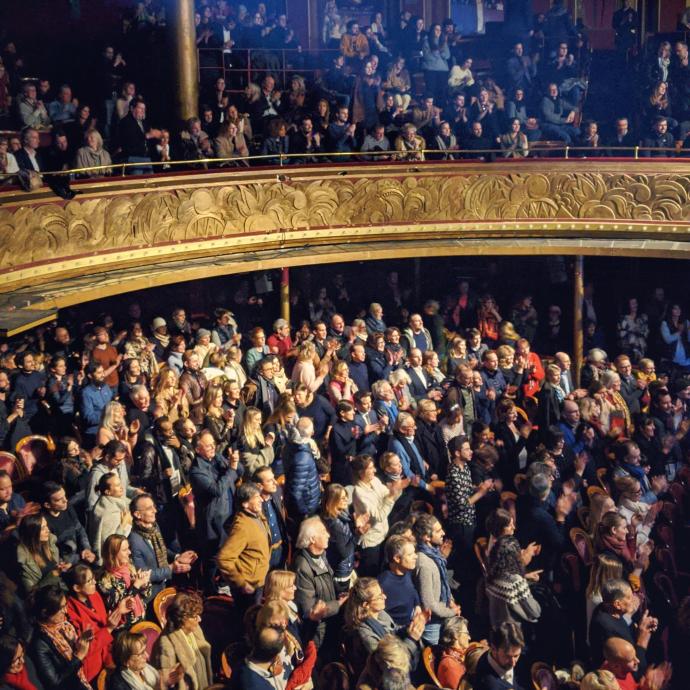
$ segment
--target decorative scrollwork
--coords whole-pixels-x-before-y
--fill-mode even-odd
[[[418,237],[429,222],[462,224],[483,221],[516,222],[530,220],[648,221],[659,224],[686,223],[690,220],[690,174],[619,172],[566,170],[562,165],[550,169],[540,165],[523,171],[486,167],[486,172],[449,167],[431,169],[422,167],[415,174],[392,166],[388,175],[367,176],[367,169],[350,167],[346,178],[328,171],[323,179],[265,177],[236,182],[228,176],[208,175],[207,186],[181,181],[179,188],[170,190],[170,177],[162,187],[148,191],[114,192],[106,181],[100,198],[78,197],[64,205],[42,201],[0,206],[0,272],[39,262],[61,262],[80,255],[163,246],[170,243],[238,238],[252,234],[285,233],[330,228],[350,228],[389,224],[413,226]]]

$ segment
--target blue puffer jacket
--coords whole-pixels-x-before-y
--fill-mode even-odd
[[[320,479],[311,447],[308,443],[296,443],[292,442],[288,444],[285,462],[286,479],[285,488],[285,501],[288,512],[292,518],[307,516],[315,514],[319,508],[321,493]]]

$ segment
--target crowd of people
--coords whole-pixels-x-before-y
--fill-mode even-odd
[[[690,406],[690,322],[660,287],[640,301],[629,299],[617,323],[602,323],[598,297],[588,283],[583,304],[589,349],[578,383],[554,306],[540,315],[527,293],[503,305],[465,279],[440,302],[428,299],[416,313],[410,291],[391,273],[376,303],[351,300],[345,275],[340,272],[303,307],[311,317],[293,325],[271,317],[259,296],[239,289],[234,311],[215,305],[206,317],[131,301],[123,315],[102,314],[95,323],[70,322],[68,317],[0,345],[0,442],[5,450],[0,478],[0,513],[3,593],[0,599],[0,674],[5,688],[116,688],[206,688],[216,683],[238,688],[406,688],[436,679],[440,688],[529,688],[532,663],[556,667],[563,687],[655,690],[686,687],[690,604],[685,576]],[[162,619],[157,595],[176,588]],[[606,342],[616,343],[614,356],[601,349]],[[143,634],[161,622],[153,640]]]
[[[363,19],[350,6],[340,11],[336,0],[329,0],[323,8],[322,49],[317,55],[302,50],[286,15],[259,1],[254,12],[224,0],[201,0],[195,17],[201,74],[199,116],[181,125],[160,112],[148,113],[146,96],[139,91],[139,75],[113,41],[96,59],[85,95],[73,92],[69,73],[58,87],[45,78],[34,80],[27,75],[41,73],[40,58],[27,59],[12,41],[5,41],[0,69],[0,118],[18,133],[0,139],[0,173],[11,174],[79,169],[84,177],[113,174],[112,162],[131,162],[129,173],[153,173],[151,162],[187,161],[196,167],[249,165],[248,156],[260,156],[253,164],[295,164],[340,159],[391,160],[523,158],[537,142],[574,146],[573,156],[632,156],[634,146],[642,146],[641,156],[676,156],[676,142],[684,142],[690,127],[690,66],[686,43],[651,42],[648,57],[639,44],[639,15],[628,0],[614,16],[617,52],[608,56],[611,71],[635,79],[624,101],[610,107],[608,90],[600,88],[597,98],[607,103],[608,120],[599,123],[586,115],[602,103],[588,105],[589,72],[592,58],[586,27],[573,23],[562,0],[557,0],[547,13],[524,18],[524,32],[505,29],[505,49],[491,43],[488,58],[478,62],[472,54],[477,45],[461,38],[451,18],[427,27],[423,19],[405,11],[386,24],[382,11]],[[147,36],[165,27],[164,3],[142,0],[126,15],[120,42],[132,47],[148,46]]]

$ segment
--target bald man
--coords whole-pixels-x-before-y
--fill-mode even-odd
[[[621,690],[638,690],[639,685],[633,674],[638,674],[640,662],[637,656],[635,647],[629,642],[621,638],[611,637],[604,644],[603,653],[605,661],[601,668],[611,671],[615,677]]]

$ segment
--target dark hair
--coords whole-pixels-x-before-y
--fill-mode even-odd
[[[113,439],[106,444],[103,448],[103,457],[105,458],[112,457],[119,453],[127,453],[127,447],[123,442],[116,439]]]
[[[63,579],[71,591],[75,585],[80,586],[84,585],[89,574],[94,572],[93,571],[90,566],[84,563],[77,563],[65,573],[62,575]]]
[[[18,531],[19,541],[41,565],[52,561],[52,556],[49,544],[42,544],[40,540],[40,535],[42,523],[45,518],[40,512],[35,514],[27,515],[23,518],[18,527]]]
[[[262,475],[268,471],[271,471],[271,468],[268,466],[261,466],[256,469],[251,477],[251,481],[258,485],[262,483]]]
[[[505,536],[499,538],[491,551],[489,555],[488,572],[488,580],[490,581],[498,577],[502,577],[508,575],[524,575],[524,568],[521,558],[521,550],[520,545],[516,538],[511,536]]]
[[[336,409],[337,414],[339,415],[343,412],[348,412],[354,409],[353,405],[347,400],[342,400],[338,402]]]
[[[49,502],[52,496],[57,493],[64,488],[62,485],[54,481],[47,481],[42,484],[41,499],[41,503]]]
[[[140,500],[144,498],[148,498],[153,501],[152,495],[148,493],[139,493],[132,498],[129,505],[129,509],[132,516],[138,509],[138,504]]]
[[[109,472],[101,476],[96,486],[96,489],[99,494],[104,494],[109,488],[109,484],[111,479],[118,476],[115,472]]]
[[[453,437],[448,443],[448,449],[452,457],[455,453],[460,451],[463,445],[469,441],[468,437],[463,434]]]
[[[236,496],[237,504],[241,507],[255,496],[260,494],[260,488],[252,482],[245,482],[237,489]]]
[[[524,648],[525,644],[524,638],[521,627],[518,623],[508,622],[503,622],[497,627],[492,629],[489,634],[489,642],[491,646],[497,649],[507,650],[513,647],[517,647]]]
[[[497,508],[486,518],[486,531],[492,536],[497,539],[501,537],[504,531],[512,521],[513,517],[510,512],[501,508]]]
[[[40,623],[45,621],[59,612],[62,608],[62,602],[66,598],[64,593],[60,586],[56,584],[50,584],[36,589],[30,594],[29,601],[29,607],[32,614],[36,620]]]
[[[271,627],[266,627],[259,631],[254,638],[250,658],[260,663],[270,661],[276,657],[284,647],[284,634],[280,633]]]
[[[417,542],[421,542],[426,537],[431,537],[435,526],[438,521],[435,516],[424,513],[417,518],[412,530]]]
[[[351,463],[351,469],[356,478],[359,479],[361,474],[373,463],[375,462],[372,456],[367,454],[362,454],[355,456]]]
[[[17,638],[8,634],[3,634],[0,638],[0,677],[2,677],[9,671],[15,656],[18,646],[24,644]]]

